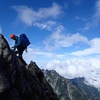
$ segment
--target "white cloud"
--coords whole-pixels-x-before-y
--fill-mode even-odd
[[[93,16],[93,24],[98,25],[100,22],[100,0],[97,0],[95,7],[95,12]]]
[[[81,77],[85,77],[85,78],[87,82],[87,84],[94,86],[97,88],[100,88],[100,58],[96,57],[98,58],[84,59],[77,59],[67,60],[63,61],[55,60],[52,61],[47,64],[46,69],[52,70],[53,69],[57,71],[61,76],[71,79],[72,78]]]
[[[28,64],[29,63],[31,63],[29,62],[37,57],[38,57],[42,56],[41,60],[44,56],[46,60],[47,57],[47,59],[51,58],[55,58],[60,59],[65,57],[67,55],[62,54],[58,54],[49,52],[45,52],[35,48],[30,48],[29,46],[28,51],[28,53],[25,53],[24,51],[24,58]],[[46,62],[45,61],[45,63],[46,63]]]
[[[41,55],[46,57],[57,58],[63,58],[65,56],[61,54],[50,53],[48,52],[44,52],[38,51],[40,52],[33,52],[37,55]]]
[[[47,38],[45,41],[46,49],[50,50],[57,49],[61,47],[69,47],[74,45],[72,44],[75,44],[79,42],[87,43],[88,45],[88,39],[84,36],[83,36],[78,33],[70,35],[63,34],[63,27],[59,27],[57,31],[52,34],[48,37]]]
[[[48,21],[43,23],[37,22],[32,25],[35,26],[36,26],[40,28],[41,29],[45,29],[51,31],[52,31],[57,27],[57,23],[54,21]]]
[[[53,5],[51,7],[47,8],[42,8],[38,9],[38,11],[33,10],[33,9],[26,6],[13,6],[12,8],[16,10],[18,13],[18,19],[27,25],[32,25],[33,23],[34,22],[39,21],[45,19],[43,20],[50,18],[56,18],[62,13],[61,9],[61,5],[60,7],[57,3],[53,3]]]
[[[100,68],[95,69],[94,71],[90,72],[90,74],[92,77],[89,76],[85,77],[85,82],[87,85],[91,85],[95,87],[100,91]]]
[[[84,56],[94,54],[100,54],[100,38],[95,38],[90,41],[90,45],[91,47],[83,50],[81,51],[72,52],[71,54],[77,56]]]

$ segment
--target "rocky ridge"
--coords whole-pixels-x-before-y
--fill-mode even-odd
[[[1,33],[0,35],[0,100],[59,100],[56,94],[53,90],[52,88],[46,80],[43,73],[39,67],[37,66],[35,62],[31,61],[29,65],[28,64],[28,69],[26,69],[25,65],[22,63],[10,48],[8,43],[4,36]]]
[[[46,78],[48,82],[52,87],[57,94],[60,100],[95,100],[85,92],[83,91],[79,88],[69,79],[67,79],[61,76],[54,70],[41,70],[43,71]]]

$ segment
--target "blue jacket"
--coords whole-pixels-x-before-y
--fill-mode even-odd
[[[15,41],[14,49],[19,48],[17,47],[21,46],[21,41],[20,37],[16,36]]]

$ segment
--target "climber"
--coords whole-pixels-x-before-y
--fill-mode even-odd
[[[27,65],[25,61],[24,61],[22,56],[24,49],[27,53],[27,47],[30,43],[30,42],[26,36],[25,34],[21,34],[20,36],[15,36],[15,34],[11,34],[10,37],[11,39],[15,40],[15,45],[12,47],[15,52],[15,53],[19,55],[18,57],[22,62],[23,63],[26,65]],[[16,50],[17,48],[17,52]]]

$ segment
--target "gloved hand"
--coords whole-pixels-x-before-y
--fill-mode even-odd
[[[14,46],[12,46],[11,49],[14,50],[15,50]]]
[[[13,46],[10,48],[14,49],[14,46]]]

